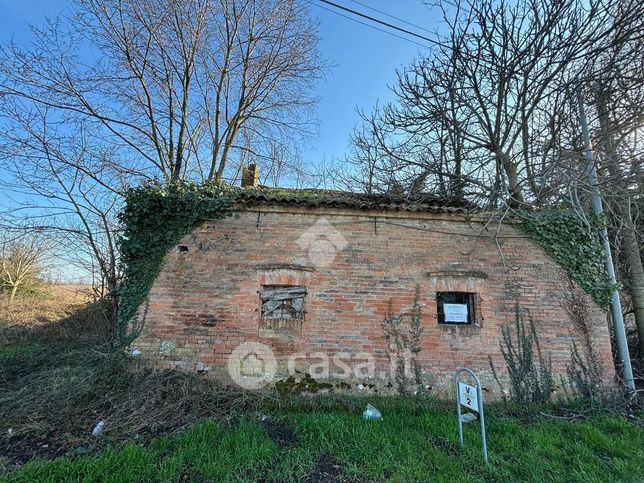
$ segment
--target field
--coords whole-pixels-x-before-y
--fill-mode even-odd
[[[112,353],[101,306],[93,303],[83,287],[54,287],[54,292],[35,300],[18,300],[12,307],[0,306],[0,481],[384,481],[644,481],[644,430],[641,411],[630,408],[546,405],[525,407],[490,405],[486,414],[490,463],[483,464],[476,422],[465,427],[465,451],[459,451],[454,405],[422,397],[364,397],[333,395],[315,397],[259,395],[223,387],[205,378],[168,371],[152,371],[140,363]],[[369,401],[383,413],[382,420],[364,421],[360,415]],[[105,421],[104,431],[94,438],[90,433],[99,420]]]

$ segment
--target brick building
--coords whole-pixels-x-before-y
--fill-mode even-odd
[[[418,360],[424,386],[437,395],[449,390],[453,370],[463,365],[476,371],[492,397],[500,392],[490,370],[490,358],[504,379],[507,367],[500,351],[501,327],[515,321],[515,302],[534,319],[544,355],[551,357],[556,381],[570,363],[572,339],[581,347],[592,345],[593,364],[599,366],[605,382],[610,383],[614,376],[606,314],[537,246],[532,243],[510,224],[488,226],[489,217],[429,199],[413,202],[379,197],[307,192],[305,197],[300,193],[252,189],[240,198],[228,218],[202,223],[167,254],[163,269],[150,292],[143,332],[135,343],[144,355],[162,366],[209,372],[213,376],[229,381],[231,358],[247,357],[234,349],[248,342],[265,344],[275,357],[277,378],[306,373],[354,387],[383,387],[389,382],[393,345],[386,342],[382,325],[390,303],[394,314],[410,314],[416,286],[420,287],[421,327]],[[569,310],[571,296],[582,297],[587,311],[583,328]],[[260,369],[267,354],[259,348],[250,360],[238,361]]]

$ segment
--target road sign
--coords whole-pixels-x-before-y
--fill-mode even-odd
[[[459,381],[458,383],[460,395],[460,405],[464,406],[477,412],[479,412],[478,400],[477,393],[477,387],[468,385]]]
[[[482,444],[483,456],[486,463],[488,462],[488,458],[483,405],[483,398],[481,388],[480,380],[473,371],[467,368],[458,368],[455,373],[454,377],[457,407],[457,415],[459,434],[459,440],[461,451],[463,448],[463,422],[468,422],[474,419],[467,415],[474,415],[471,413],[462,414],[461,406],[473,410],[479,414]],[[461,376],[464,372],[474,380],[476,385],[474,386],[461,382]]]

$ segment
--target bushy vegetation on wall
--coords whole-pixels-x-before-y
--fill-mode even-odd
[[[138,336],[143,322],[137,315],[137,311],[141,305],[145,303],[149,290],[161,270],[165,254],[185,235],[203,220],[219,219],[225,217],[233,198],[233,189],[224,185],[212,183],[202,184],[183,182],[160,183],[155,181],[130,189],[126,195],[125,207],[118,218],[124,228],[119,245],[123,267],[123,277],[116,294],[119,301],[119,310],[115,337],[117,345],[124,346],[128,344]]]
[[[572,279],[580,285],[599,304],[604,307],[608,305],[610,301],[611,288],[604,265],[604,252],[598,236],[598,230],[604,221],[596,217],[589,217],[589,224],[585,223],[574,210],[566,209],[553,209],[536,212],[525,213],[522,217],[522,222],[518,226],[528,237],[543,248],[551,258],[563,267]]]

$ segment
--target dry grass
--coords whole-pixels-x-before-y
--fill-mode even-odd
[[[82,338],[99,336],[107,338],[112,328],[110,304],[105,300],[97,300],[91,287],[86,285],[73,285],[44,285],[37,296],[21,296],[11,302],[5,297],[0,298],[0,337],[5,343],[21,341],[26,338],[30,340],[41,339],[46,341]]]
[[[19,325],[27,327],[33,327],[58,321],[70,315],[83,306],[94,300],[91,286],[71,284],[65,285],[44,285],[38,296],[18,296],[11,304],[7,297],[0,297],[0,324],[6,326]]]
[[[260,398],[218,384],[201,376],[170,371],[154,371],[120,353],[115,353],[110,344],[109,305],[103,301],[92,301],[88,288],[76,286],[53,286],[46,297],[16,299],[10,306],[5,300],[0,307],[0,471],[20,465],[35,457],[52,457],[70,453],[86,453],[110,443],[174,433],[205,417],[227,421],[244,411],[256,407]],[[90,433],[99,420],[105,420],[105,428],[101,438],[93,438]]]
[[[53,344],[46,346],[29,345],[15,346],[11,352],[0,354],[0,366],[4,365],[4,373],[0,380],[0,466],[8,469],[24,463],[37,456],[48,458],[71,453],[84,454],[109,444],[135,439],[147,440],[155,436],[173,434],[188,427],[200,419],[211,418],[220,421],[230,421],[242,412],[256,408],[261,398],[229,387],[223,387],[213,381],[194,374],[186,374],[173,371],[154,371],[144,368],[137,369],[123,356],[113,355],[106,346],[87,342],[83,345]],[[100,438],[91,437],[92,430],[100,419],[106,422]]]

